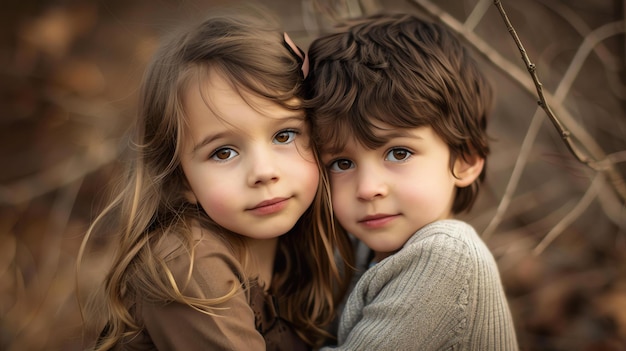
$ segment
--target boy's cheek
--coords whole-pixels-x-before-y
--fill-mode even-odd
[[[351,200],[354,196],[350,194],[346,187],[338,186],[331,191],[331,199],[333,207],[333,210],[338,219],[341,221],[348,216],[350,212],[350,208],[355,207],[351,204]]]

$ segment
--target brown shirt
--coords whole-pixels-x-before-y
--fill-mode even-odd
[[[281,318],[274,298],[263,290],[255,280],[247,284],[248,290],[240,289],[235,296],[218,306],[217,315],[209,315],[197,311],[186,305],[178,303],[150,303],[139,297],[132,312],[140,324],[144,326],[141,332],[119,344],[116,350],[252,350],[287,350],[292,351],[308,349],[306,345],[293,331],[287,322]],[[188,274],[189,261],[185,254],[167,263],[185,296],[203,298],[218,298],[224,296],[232,288],[233,284],[241,285],[244,276],[242,267],[225,243],[218,238],[211,235],[204,235],[195,248],[196,259],[190,281],[186,286],[182,286]]]

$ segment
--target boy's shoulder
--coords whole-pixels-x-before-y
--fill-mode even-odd
[[[458,241],[467,245],[473,246],[477,244],[481,246],[485,245],[483,241],[472,226],[466,222],[454,219],[446,219],[433,222],[419,229],[407,242],[402,249],[417,245],[423,245],[435,242],[451,242]]]
[[[447,219],[431,223],[417,231],[407,242],[400,251],[391,256],[395,260],[406,260],[410,262],[415,261],[416,255],[421,258],[428,257],[431,261],[446,262],[456,262],[459,264],[465,264],[474,265],[480,262],[486,262],[490,265],[496,265],[492,253],[473,227],[469,224],[459,220]]]

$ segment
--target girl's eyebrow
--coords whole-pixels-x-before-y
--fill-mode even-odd
[[[292,120],[300,121],[304,121],[306,119],[304,114],[303,113],[299,113],[297,114],[287,115],[280,119],[278,119],[276,120],[281,122],[280,123],[284,122],[288,122]]]
[[[207,136],[200,142],[194,146],[192,152],[195,153],[200,149],[213,141],[224,137],[231,133],[228,132],[221,132],[213,134]]]

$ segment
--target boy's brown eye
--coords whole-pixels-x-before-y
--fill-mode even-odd
[[[388,151],[385,157],[385,160],[394,162],[398,162],[406,160],[413,154],[412,152],[404,148],[395,148]]]
[[[343,172],[355,167],[354,163],[348,159],[339,159],[332,162],[327,166],[330,172]]]
[[[352,164],[351,161],[347,160],[340,160],[338,161],[337,162],[337,168],[343,170],[345,170],[350,169]]]
[[[402,160],[406,158],[408,156],[408,152],[406,150],[398,149],[397,150],[393,150],[393,154],[394,158],[398,160]]]

